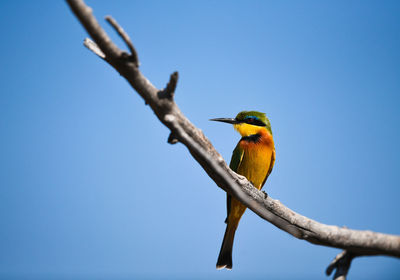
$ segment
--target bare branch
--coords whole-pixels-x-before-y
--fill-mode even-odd
[[[85,28],[91,37],[103,52],[106,56],[106,61],[108,55],[115,57],[120,56],[121,52],[115,44],[111,40],[106,33],[101,27],[98,23],[95,17],[93,16],[91,8],[85,5],[83,1],[76,0],[67,1],[71,9],[78,18],[81,23]]]
[[[302,239],[314,244],[344,249],[353,256],[372,255],[384,255],[396,257],[400,257],[400,236],[386,234],[369,231],[352,230],[347,228],[323,224],[296,213],[278,201],[273,199],[254,187],[246,178],[232,171],[202,132],[191,123],[180,111],[173,98],[166,98],[161,92],[170,92],[172,97],[175,89],[178,76],[171,75],[170,81],[165,89],[161,91],[154,87],[142,74],[132,60],[124,56],[122,51],[117,48],[102,29],[92,14],[90,9],[80,0],[67,0],[72,10],[101,50],[105,55],[105,60],[123,76],[152,109],[160,121],[170,129],[169,141],[174,143],[178,141],[184,144],[195,159],[200,164],[210,177],[221,188],[233,196],[262,218],[268,221],[297,238]]]
[[[351,263],[354,257],[356,257],[355,255],[351,253],[346,250],[344,250],[336,256],[334,260],[331,263],[326,270],[326,274],[329,276],[335,268],[336,270],[335,274],[333,278],[335,280],[346,280],[346,277],[351,265]]]
[[[169,98],[173,98],[177,84],[177,83],[179,76],[178,72],[176,71],[170,75],[170,79],[166,87],[163,91],[164,95]]]
[[[133,62],[135,63],[138,68],[140,64],[137,52],[133,45],[129,36],[124,30],[117,22],[117,21],[110,16],[106,16],[105,18],[106,20],[116,31],[126,44],[128,47],[131,53],[131,57]]]
[[[93,42],[90,38],[85,38],[84,42],[84,46],[86,47],[101,58],[104,59],[105,59],[106,56],[105,55],[97,45],[97,44]]]

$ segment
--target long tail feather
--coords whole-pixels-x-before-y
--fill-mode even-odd
[[[225,268],[230,270],[231,268],[232,270],[232,253],[234,237],[236,229],[236,227],[232,226],[228,223],[225,232],[223,241],[219,255],[216,266],[217,269],[221,269]]]

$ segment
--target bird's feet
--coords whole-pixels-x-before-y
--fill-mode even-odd
[[[268,198],[268,194],[264,191],[262,191],[264,195],[264,199],[267,199]]]

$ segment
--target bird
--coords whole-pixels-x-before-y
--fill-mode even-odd
[[[238,113],[235,118],[215,118],[209,120],[232,124],[235,130],[239,132],[242,137],[234,149],[230,163],[230,168],[235,172],[246,177],[259,191],[265,183],[273,168],[275,161],[275,147],[270,122],[265,113],[254,111],[243,111]],[[232,269],[232,252],[235,233],[240,220],[246,209],[244,205],[234,198],[229,194],[227,194],[227,209],[226,228],[218,259],[216,265],[217,269]]]

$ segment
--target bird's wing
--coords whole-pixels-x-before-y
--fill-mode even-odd
[[[275,153],[275,149],[273,149],[270,162],[269,169],[265,178],[261,186],[262,187],[265,183],[267,179],[272,171],[275,161],[276,154]]]
[[[244,151],[240,146],[240,141],[235,148],[232,154],[232,155],[229,167],[235,172],[237,172],[239,166],[243,158],[244,152]]]
[[[240,141],[235,148],[232,154],[232,156],[229,167],[235,172],[237,172],[238,169],[243,158],[244,152],[244,151],[240,146]],[[227,194],[227,217],[225,221],[225,223],[227,223],[227,219],[229,215],[230,211],[231,199],[231,195]]]

